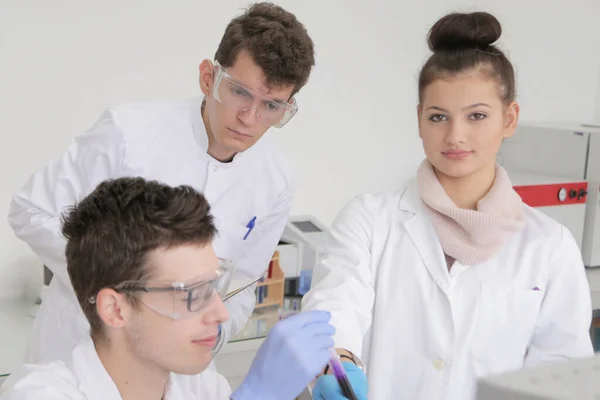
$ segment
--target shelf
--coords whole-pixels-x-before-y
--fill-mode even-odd
[[[257,283],[256,290],[256,296],[257,300],[255,308],[263,308],[273,306],[283,307],[283,300],[285,285],[285,276],[280,266],[279,259],[279,252],[275,251],[268,267],[268,274],[270,277],[261,282]]]
[[[271,284],[284,283],[285,281],[285,279],[269,279],[262,282],[260,282],[255,286],[259,287],[273,285]]]
[[[271,300],[273,301],[269,301],[258,304],[255,305],[255,308],[262,308],[276,305],[280,305],[282,302],[282,300]]]

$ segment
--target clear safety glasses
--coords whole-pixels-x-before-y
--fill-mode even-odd
[[[213,89],[213,96],[218,102],[231,109],[239,113],[251,109],[255,110],[257,120],[263,125],[270,127],[273,126],[279,128],[283,127],[296,113],[299,107],[293,97],[290,102],[272,99],[251,89],[246,88],[229,75],[223,67],[215,60],[215,79]]]
[[[227,260],[219,260],[219,266],[215,271],[214,277],[208,280],[201,278],[185,282],[147,281],[126,281],[115,287],[116,292],[128,293],[159,314],[175,320],[188,318],[203,310],[212,300],[215,294],[225,298],[231,278],[233,267],[232,261]]]

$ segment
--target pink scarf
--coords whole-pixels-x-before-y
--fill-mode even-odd
[[[477,204],[477,210],[464,209],[458,208],[446,193],[436,176],[431,164],[426,159],[418,169],[417,177],[419,193],[436,231],[445,254],[465,265],[472,265],[480,263],[492,257],[506,241],[509,237],[523,229],[525,225],[525,213],[521,198],[514,190],[507,173],[502,167],[496,165],[495,180],[490,190]]]

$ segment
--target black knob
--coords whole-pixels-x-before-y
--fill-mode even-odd
[[[581,188],[579,191],[579,197],[577,198],[582,199],[589,193],[585,190],[586,189]]]
[[[577,197],[578,193],[577,190],[573,189],[570,189],[569,194],[569,198],[573,199]]]

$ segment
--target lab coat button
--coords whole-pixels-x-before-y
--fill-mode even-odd
[[[439,359],[434,361],[433,365],[436,370],[441,371],[444,369],[444,361]]]
[[[213,170],[215,173],[218,169],[218,166],[214,165],[216,166],[213,166]]]

